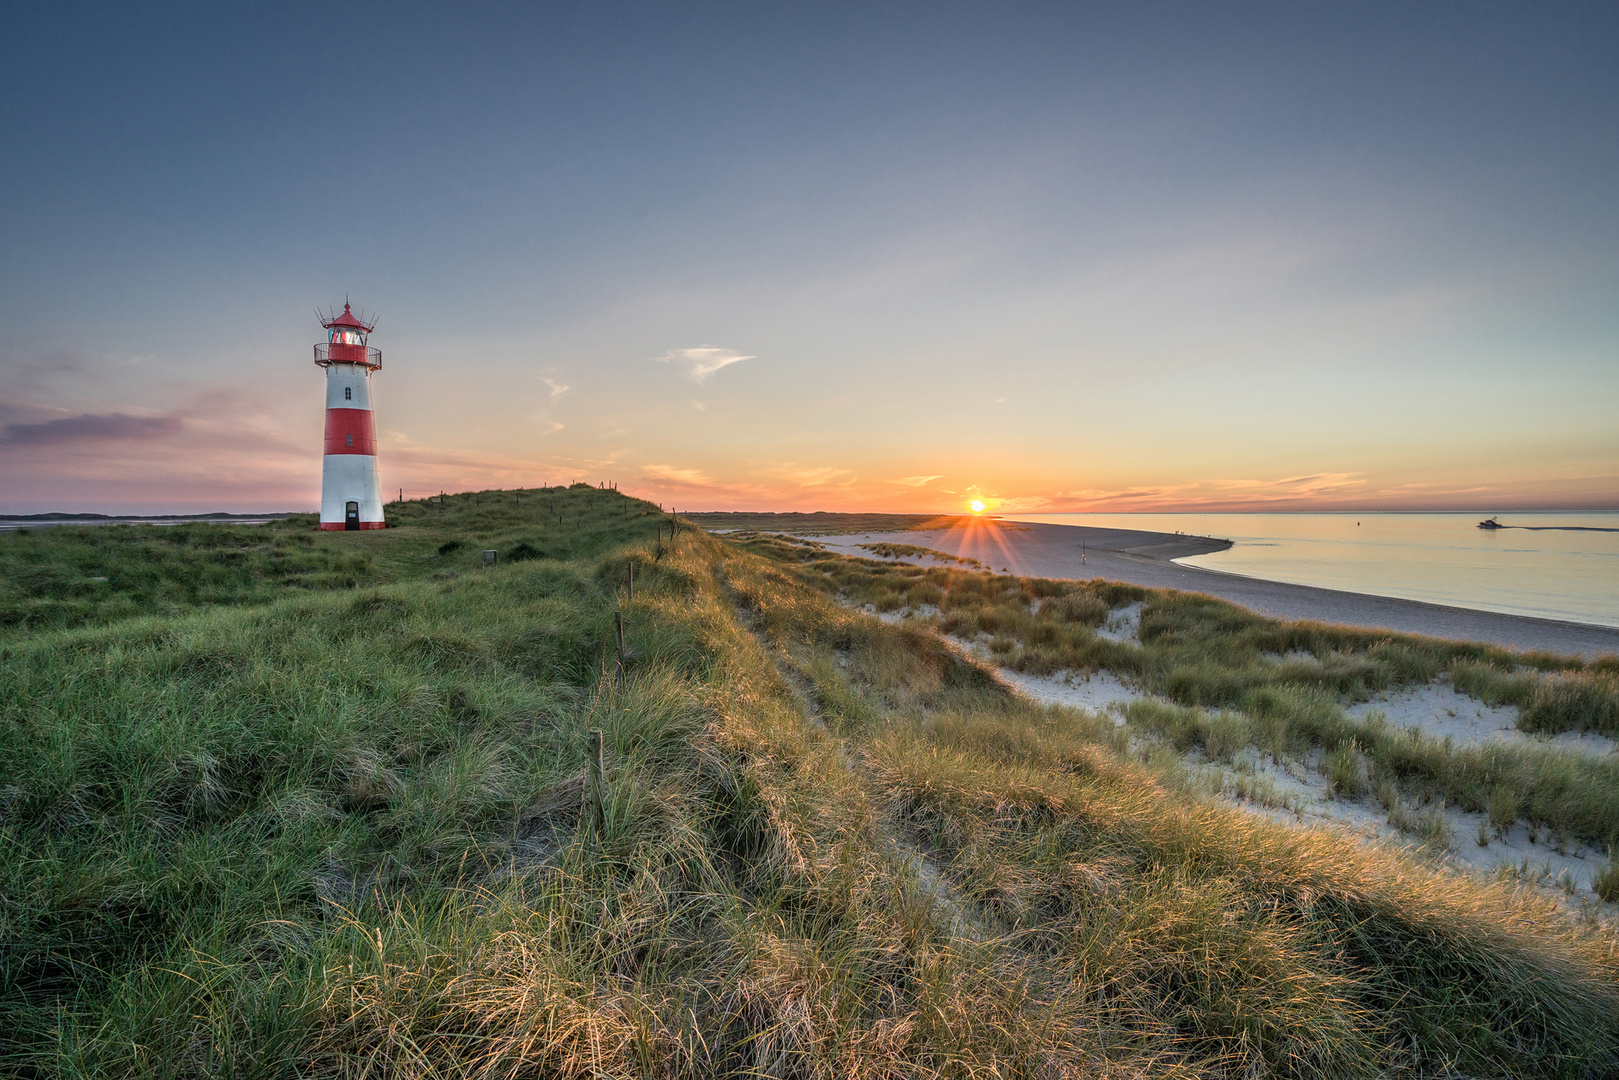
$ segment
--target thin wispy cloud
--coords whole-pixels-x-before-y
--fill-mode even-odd
[[[1223,490],[1244,491],[1253,499],[1265,501],[1335,493],[1363,486],[1362,474],[1356,472],[1303,475],[1270,480],[1235,479],[1218,485]]]
[[[542,380],[549,388],[549,398],[554,401],[569,390],[571,387],[549,377],[543,377]]]
[[[715,482],[710,476],[698,469],[674,467],[666,464],[650,464],[641,467],[642,474],[651,480],[677,484],[696,486],[711,486]]]
[[[994,510],[1004,513],[1026,513],[1042,511],[1050,508],[1053,504],[1051,499],[1041,496],[1001,497],[992,496],[993,500],[991,504]]]
[[[675,364],[683,369],[687,377],[700,384],[722,369],[733,364],[757,358],[757,356],[740,354],[736,350],[706,347],[674,349],[661,357],[655,358],[655,362]]]
[[[817,467],[802,466],[795,462],[785,462],[767,471],[767,475],[790,481],[802,487],[850,486],[857,478],[851,470],[827,466]]]
[[[898,479],[892,482],[911,487],[920,487],[925,485],[934,480],[942,478],[943,474],[934,474],[936,475],[919,476],[915,476]]]

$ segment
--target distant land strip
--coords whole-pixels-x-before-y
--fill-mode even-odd
[[[256,520],[278,520],[293,516],[295,512],[275,512],[252,514],[235,514],[220,512],[184,515],[178,514],[114,514],[51,512],[28,515],[0,514],[0,521],[12,522],[107,521],[117,522],[235,520],[249,519]]]
[[[47,528],[59,526],[174,525],[192,523],[237,523],[247,525],[258,525],[295,516],[294,512],[281,512],[262,514],[229,514],[220,512],[188,515],[110,515],[95,513],[78,514],[54,512],[30,515],[0,515],[0,533],[26,531],[31,528]]]

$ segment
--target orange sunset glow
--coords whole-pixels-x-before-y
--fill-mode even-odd
[[[674,47],[684,30],[598,55],[538,20],[464,20],[462,45],[422,33],[448,56],[426,83],[390,49],[360,50],[352,84],[290,77],[309,42],[195,28],[241,50],[153,36],[151,57],[97,72],[128,112],[40,89],[78,54],[18,46],[8,151],[24,163],[0,209],[0,512],[303,510],[319,500],[323,419],[312,310],[346,297],[377,316],[376,437],[381,490],[396,497],[589,480],[681,509],[955,512],[978,501],[995,513],[1619,507],[1619,371],[1612,313],[1614,120],[1602,92],[1516,64],[1461,62],[1445,37],[1444,64],[1359,63],[1376,43],[1302,32],[1319,62],[1215,61],[1210,34],[1245,52],[1259,39],[1221,17],[1177,44],[1153,31],[1142,60],[1116,70],[1112,46],[1081,62],[1050,20],[983,10],[987,23],[952,44],[920,45],[909,19],[888,53],[861,53],[835,34],[784,67],[734,79],[729,23]],[[311,116],[342,117],[344,155],[388,182],[356,192]],[[229,85],[275,88],[239,100],[192,93],[199,54],[225,64]],[[546,104],[550,77],[567,86],[616,87],[591,108]],[[522,60],[489,68],[490,34],[508,40]]]

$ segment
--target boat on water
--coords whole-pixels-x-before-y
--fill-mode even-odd
[[[1478,523],[1477,528],[1482,529],[1489,530],[1505,528],[1506,526],[1501,525],[1494,516]]]

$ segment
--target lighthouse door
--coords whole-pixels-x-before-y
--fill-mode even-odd
[[[345,509],[345,531],[355,531],[359,529],[359,506],[357,501],[347,501]]]

